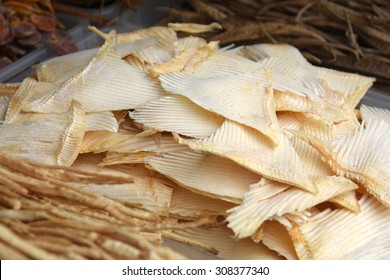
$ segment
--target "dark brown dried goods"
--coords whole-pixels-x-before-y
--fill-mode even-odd
[[[55,31],[56,29],[56,20],[52,17],[45,15],[33,14],[29,16],[31,21],[40,31],[50,33]]]
[[[51,34],[50,39],[50,43],[52,44],[53,48],[57,54],[61,55],[77,51],[77,48],[74,43],[70,35],[64,31],[62,30],[57,30]]]
[[[26,38],[22,38],[17,40],[17,41],[21,46],[29,48],[35,48],[35,49],[39,48],[43,46],[42,35],[39,33],[35,33],[35,34]]]
[[[26,38],[31,36],[37,33],[37,29],[34,24],[27,22],[20,21],[20,22],[15,23],[12,27],[12,31],[13,35],[17,38]]]
[[[9,26],[8,21],[7,21],[2,13],[0,13],[0,42],[4,41],[9,35]]]
[[[0,2],[0,56],[1,58],[0,69],[8,65],[22,56],[34,49],[42,48],[47,45],[52,45],[53,50],[59,54],[64,54],[75,51],[77,49],[70,36],[64,31],[60,29],[62,25],[55,18],[54,10],[50,0],[25,0],[21,1],[6,1]]]
[[[12,61],[6,56],[1,55],[0,58],[0,69],[12,63]]]

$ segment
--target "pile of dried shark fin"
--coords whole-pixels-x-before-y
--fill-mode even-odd
[[[385,109],[357,105],[375,79],[314,66],[310,64],[296,48],[288,45],[257,44],[239,48],[220,48],[217,42],[208,42],[194,35],[178,38],[177,31],[193,34],[221,28],[218,23],[208,25],[186,24],[171,24],[167,27],[153,27],[123,34],[112,31],[107,35],[91,27],[106,40],[102,47],[51,59],[36,66],[36,76],[27,78],[20,84],[5,84],[1,86],[0,152],[25,160],[64,167],[43,177],[39,174],[30,175],[54,187],[48,199],[35,195],[35,179],[25,182],[29,198],[45,202],[39,207],[52,203],[54,197],[59,198],[63,209],[68,197],[60,197],[64,189],[56,188],[55,177],[81,192],[87,191],[148,211],[159,218],[166,227],[162,232],[163,236],[192,245],[227,259],[390,259],[390,112]],[[132,220],[147,239],[155,236],[146,230],[154,227],[148,213],[143,224],[135,209]],[[30,205],[10,195],[1,212],[6,213],[8,208],[25,210]],[[97,206],[96,218],[106,214],[108,220],[116,219],[123,206],[114,213],[107,204]],[[96,175],[91,179],[91,172],[115,175],[118,181]],[[85,197],[76,203],[89,205],[96,200]],[[85,215],[89,220],[94,212],[87,208]],[[4,181],[0,183],[11,188],[15,182]],[[79,207],[67,210],[83,213]],[[132,183],[120,181],[131,176]],[[44,217],[59,215],[58,211]],[[44,221],[50,225],[57,220]]]
[[[218,22],[223,26],[224,30],[217,34],[212,34],[204,37],[210,40],[220,41],[222,45],[234,43],[238,45],[250,43],[286,43],[297,47],[308,60],[316,65],[334,68],[376,77],[380,83],[375,86],[390,89],[390,2],[385,0],[309,0],[287,1],[259,0],[191,0],[182,8],[160,7],[167,15],[165,22],[194,22],[206,24],[214,21]]]

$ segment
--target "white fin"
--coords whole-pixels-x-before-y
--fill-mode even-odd
[[[252,45],[246,46],[238,53],[241,55],[250,59],[254,61],[258,61],[267,58],[286,58],[294,60],[303,65],[310,65],[303,55],[302,55],[298,49],[290,45],[286,44],[254,44]]]
[[[156,26],[151,28],[142,29],[127,33],[118,34],[118,43],[126,43],[133,42],[137,40],[144,39],[156,38],[157,39],[156,43],[152,46],[142,49],[132,54],[145,63],[156,66],[166,62],[173,58],[174,52],[174,44],[177,40],[176,32],[172,29],[167,27]]]
[[[289,58],[277,57],[269,57],[271,58],[266,58],[259,61],[258,65],[266,69],[271,71],[275,80],[274,84],[276,89],[293,92],[297,92],[304,93],[308,97],[313,100],[321,100],[320,97],[324,95],[325,91],[322,86],[322,85],[313,72],[310,65],[304,65],[298,61]],[[287,77],[292,80],[291,85],[287,85],[287,83],[285,87],[280,86],[285,82],[283,77]]]
[[[5,118],[6,114],[11,98],[10,96],[0,96],[0,126],[2,121],[3,122]]]
[[[363,104],[360,106],[360,110],[361,116],[363,121],[367,122],[370,119],[374,119],[378,121],[384,120],[385,121],[389,124],[390,124],[390,110],[382,108],[368,106]]]
[[[193,36],[189,36],[187,37],[181,38],[177,40],[174,44],[175,52],[177,54],[189,48],[197,48],[202,47],[207,45],[207,41],[205,39],[198,37]]]
[[[350,115],[343,111],[339,108],[325,102],[316,100],[316,101],[310,99],[304,96],[299,96],[295,94],[289,92],[285,92],[274,90],[274,102],[276,111],[282,111],[304,113],[310,113],[311,118],[320,120],[329,125],[340,122],[345,121],[349,119]]]
[[[274,221],[268,221],[264,223],[264,226],[262,240],[263,244],[272,250],[283,256],[289,260],[298,260],[298,257],[295,251],[294,245],[286,228],[278,222]]]
[[[289,112],[278,112],[277,115],[277,117],[279,125],[282,129],[293,130],[300,130],[302,126],[302,121],[299,113]]]
[[[328,200],[344,208],[354,212],[360,212],[360,206],[359,202],[356,197],[356,193],[355,190],[352,190],[339,195],[338,195]]]
[[[55,83],[64,82],[79,72],[95,57],[98,52],[98,48],[93,48],[72,53],[61,56],[55,57],[46,61],[42,62],[35,66],[38,80],[44,82],[57,82]],[[135,41],[117,44],[115,47],[115,53],[122,58],[132,53],[150,46],[156,43],[156,38],[150,38]]]
[[[186,139],[178,137],[179,143],[187,144],[190,147],[195,150],[211,152],[220,156],[228,158],[247,168],[268,178],[293,185],[312,192],[316,192],[316,189],[304,170],[299,158],[291,144],[287,138],[283,133],[278,146],[274,146],[261,134],[250,128],[226,119],[221,128],[209,137],[202,139]]]
[[[243,73],[232,76],[228,76],[209,78],[199,78],[193,75],[180,73],[160,74],[160,78],[163,88],[168,92],[185,96],[195,103],[207,110],[214,112],[226,118],[233,120],[251,127],[265,134],[277,144],[280,133],[280,129],[278,125],[274,108],[272,92],[267,89],[265,84],[258,74],[254,73]]]
[[[211,197],[237,203],[241,201],[245,193],[249,190],[249,186],[260,180],[260,175],[253,173],[246,169],[227,159],[219,157],[214,155],[201,153],[188,150],[187,152],[171,153],[162,154],[158,156],[151,156],[146,158],[145,162],[153,169],[172,179],[180,185],[198,193]]]
[[[374,78],[367,77],[356,74],[348,73],[330,69],[318,67],[314,67],[314,71],[316,72],[318,78],[324,80],[330,88],[342,94],[346,103],[342,106],[349,109],[349,110],[353,110],[357,105],[368,89],[371,87],[375,80]]]
[[[205,46],[197,48],[188,48],[176,55],[172,60],[151,70],[151,74],[154,76],[175,72],[192,73],[198,77],[202,77],[207,78],[228,75],[234,75],[239,73],[255,71],[259,69],[258,64],[240,56],[230,53],[218,50],[218,44],[215,42],[210,42]]]
[[[105,43],[91,62],[85,67],[83,71],[73,76],[57,89],[23,107],[25,111],[52,113],[66,112],[69,107],[71,100],[74,99],[80,103],[82,108],[86,112],[91,112],[115,110],[129,109],[137,107],[147,102],[161,97],[163,93],[158,81],[154,80],[146,74],[136,69],[124,61],[115,54],[114,50],[116,35],[112,32]]]
[[[145,126],[153,128],[160,131],[168,131],[192,137],[204,137],[208,136],[214,132],[220,127],[224,120],[224,118],[214,113],[208,111],[197,105],[184,96],[177,95],[176,95],[162,97],[161,99],[150,102],[143,106],[137,108],[132,112],[129,113],[130,117],[136,122],[144,124]]]
[[[366,260],[373,259],[390,259],[390,208],[384,206],[374,198],[364,197],[360,199],[361,212],[357,213],[342,209],[318,214],[310,217],[308,221],[293,228],[290,234],[293,238],[294,244],[300,259],[330,259],[334,260],[341,259],[362,259]]]
[[[122,153],[153,152],[152,153],[162,154],[166,153],[173,152],[187,151],[189,148],[184,145],[180,144],[175,141],[171,134],[156,134],[150,135],[143,137],[137,137],[137,134],[125,133],[119,134],[120,140],[115,143],[108,143],[106,147],[109,151],[112,151]]]
[[[215,215],[224,217],[227,216],[227,210],[237,205],[230,202],[225,201],[204,196],[193,192],[184,188],[178,186],[173,189],[172,199],[169,212],[171,216],[185,218],[198,218]]]
[[[26,78],[14,94],[11,99],[9,104],[5,118],[5,123],[21,124],[32,119],[37,120],[37,115],[24,112],[22,108],[26,104],[28,104],[34,100],[43,96],[44,96],[51,91],[57,88],[57,84],[42,82],[38,82],[31,78]],[[51,116],[48,114],[42,114],[41,118],[45,119]]]
[[[93,152],[97,153],[102,151],[106,151],[108,146],[113,145],[114,140],[115,141],[122,141],[122,140],[119,136],[118,138],[118,133],[113,132],[105,130],[102,130],[98,131],[87,131],[84,136],[83,139],[80,149],[79,153],[86,153]]]
[[[85,119],[86,125],[86,131],[93,131],[104,130],[113,132],[117,132],[118,130],[118,123],[114,115],[111,111],[103,111],[101,112],[88,113],[85,115],[86,121]]]
[[[65,114],[54,114],[51,119],[43,121],[36,121],[26,122],[22,124],[6,124],[0,125],[0,133],[2,137],[0,144],[0,151],[11,154],[16,157],[33,160],[41,163],[63,165],[70,166],[76,158],[78,154],[85,131],[85,116],[83,111],[76,106],[72,106],[70,111]]]
[[[249,239],[237,240],[233,239],[233,234],[230,229],[223,227],[216,227],[214,228],[205,228],[182,230],[175,230],[175,233],[192,240],[194,240],[214,248],[218,251],[217,256],[228,260],[257,260],[264,259],[277,260],[281,258],[274,252],[270,250],[262,244],[256,243]]]
[[[229,223],[229,227],[233,229],[237,237],[242,238],[252,235],[263,222],[275,215],[278,216],[295,211],[303,211],[344,192],[358,188],[353,182],[342,177],[330,176],[328,177],[319,177],[313,180],[319,192],[315,195],[296,188],[289,188],[276,182],[266,181],[263,185],[252,188],[249,192],[245,194],[244,200],[241,205],[229,210],[230,213],[227,219]],[[285,191],[280,192],[264,200],[263,190],[267,192],[274,186],[278,188],[285,187]]]
[[[385,205],[390,207],[390,185],[387,183],[390,179],[390,125],[383,121],[378,121],[370,119],[367,123],[363,123],[355,132],[336,140],[330,141],[325,141],[303,133],[296,132],[296,135],[306,141],[321,153],[323,158],[332,168],[334,172],[339,175],[344,176],[361,184],[369,193],[373,195]]]
[[[307,143],[299,138],[294,136],[290,140],[292,144],[302,163],[304,169],[307,174],[311,176],[330,176],[335,175],[329,166],[329,165],[324,162],[321,157],[321,154]]]

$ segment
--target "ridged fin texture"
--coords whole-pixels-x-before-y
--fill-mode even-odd
[[[115,32],[111,32],[105,43],[87,66],[80,72],[73,76],[57,89],[23,107],[25,111],[48,113],[58,113],[67,111],[73,98],[78,101],[85,112],[91,112],[115,110],[130,109],[137,107],[152,100],[157,99],[163,96],[163,92],[158,82],[150,77],[145,73],[134,68],[116,55],[114,50],[116,38]]]
[[[277,252],[280,255],[284,257],[289,260],[298,260],[298,257],[295,251],[294,245],[286,228],[277,221],[268,221],[264,223],[263,235],[261,240],[263,244],[272,250]]]
[[[316,192],[317,190],[307,175],[297,154],[287,137],[283,133],[278,146],[274,146],[267,138],[254,129],[250,128],[226,119],[221,128],[209,137],[201,139],[185,139],[177,136],[179,142],[188,145],[191,149],[213,153],[223,157],[229,158],[242,166],[260,174],[264,177],[293,185],[311,192]]]
[[[86,131],[95,131],[104,130],[113,132],[117,132],[119,126],[117,121],[114,115],[111,111],[104,111],[100,112],[96,112],[88,113],[85,115],[86,121]]]
[[[326,177],[319,177],[313,180],[318,190],[318,194],[312,194],[296,188],[291,188],[278,182],[270,181],[264,181],[262,184],[253,186],[249,192],[245,194],[242,204],[230,210],[230,213],[227,219],[228,225],[235,233],[237,237],[241,238],[250,236],[261,226],[263,222],[275,216],[281,216],[287,213],[298,211],[303,211],[342,193],[359,188],[355,184],[349,180],[342,177],[332,176]],[[264,192],[269,193],[273,187],[278,188],[286,188],[282,191],[271,196],[264,195]]]
[[[132,112],[130,112],[130,117],[136,122],[141,123],[148,127],[161,131],[165,131],[174,132],[182,135],[199,138],[208,136],[216,131],[220,127],[224,120],[224,118],[214,113],[208,111],[197,105],[185,97],[178,95],[170,95],[148,103],[146,105],[139,107]]]
[[[342,209],[320,213],[309,218],[309,220],[290,229],[290,234],[292,237],[298,255],[300,259],[362,259],[366,260],[373,259],[390,259],[390,209],[380,203],[373,197],[364,196],[359,200],[361,211],[357,213]]]
[[[227,210],[237,205],[229,202],[209,197],[195,193],[187,189],[178,186],[173,189],[172,199],[170,207],[170,215],[175,217],[182,218],[197,218],[214,215],[226,217],[227,215]]]
[[[233,240],[233,233],[228,228],[222,227],[213,228],[180,230],[175,230],[175,233],[188,239],[195,240],[201,243],[216,249],[218,252],[217,256],[224,259],[237,260],[246,260],[250,259],[255,260],[267,259],[276,260],[281,259],[276,253],[268,249],[267,247],[260,243],[254,243],[251,239]]]
[[[380,121],[382,120],[390,124],[390,110],[382,108],[369,106],[363,104],[360,106],[360,110],[361,116],[363,121],[367,122],[370,119],[374,119],[378,121]]]
[[[229,119],[233,120],[251,127],[270,137],[271,140],[278,144],[280,129],[278,125],[274,108],[272,90],[266,87],[264,80],[255,73],[244,73],[231,76],[225,76],[209,78],[199,78],[190,74],[174,73],[160,75],[160,79],[163,87],[168,92],[184,96],[205,109],[211,111]]]
[[[6,124],[0,125],[0,133],[2,136],[2,140],[0,144],[0,151],[11,154],[17,157],[33,160],[41,163],[63,165],[70,166],[77,157],[85,131],[85,114],[77,105],[71,107],[70,112],[63,114],[55,114],[51,119],[49,118],[44,121],[40,120],[34,120],[20,124]]]
[[[145,162],[153,169],[177,182],[180,185],[198,193],[214,198],[216,198],[235,203],[239,203],[243,198],[245,193],[249,190],[249,186],[254,183],[259,181],[261,176],[246,169],[227,159],[210,154],[206,154],[188,150],[187,152],[173,153],[168,153],[157,156],[146,157]]]

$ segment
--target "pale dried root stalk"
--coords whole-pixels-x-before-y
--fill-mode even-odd
[[[213,218],[205,218],[189,222],[182,222],[172,221],[164,222],[162,218],[145,210],[72,187],[72,183],[84,183],[88,182],[106,184],[114,181],[128,183],[132,178],[117,178],[113,176],[104,177],[93,172],[84,172],[73,168],[53,167],[15,159],[7,155],[0,154],[0,172],[1,176],[0,195],[0,258],[5,259],[182,259],[183,256],[162,245],[164,230],[170,229],[191,228],[215,222]]]

